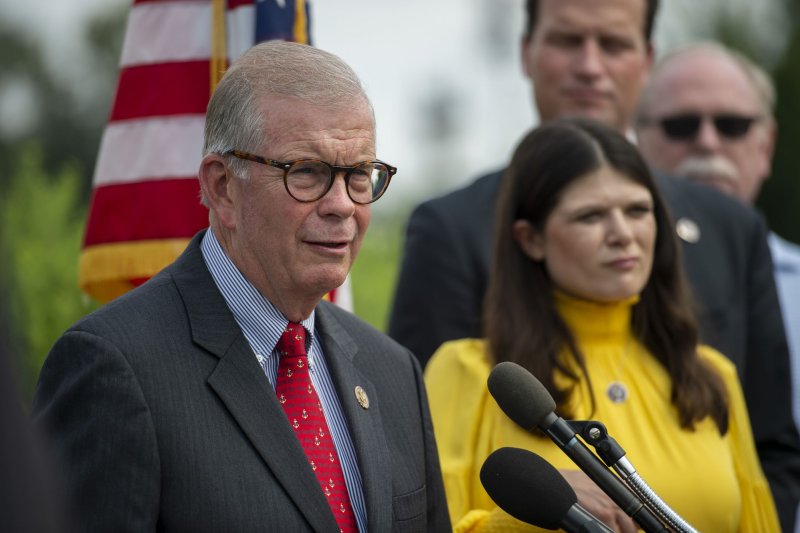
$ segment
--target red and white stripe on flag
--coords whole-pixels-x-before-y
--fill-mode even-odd
[[[308,8],[306,0],[268,0],[254,4],[252,0],[134,0],[128,19],[116,92],[109,120],[103,135],[94,174],[93,190],[79,266],[79,284],[82,290],[101,302],[109,301],[143,282],[175,259],[183,250],[193,235],[208,225],[208,211],[200,204],[197,174],[202,148],[205,111],[213,86],[225,68],[225,62],[234,60],[258,40],[277,38],[308,42]],[[349,290],[342,288],[338,292],[349,300]]]

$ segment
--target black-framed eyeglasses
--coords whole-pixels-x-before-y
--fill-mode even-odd
[[[746,136],[754,122],[762,118],[757,116],[749,116],[730,113],[726,114],[706,115],[695,113],[684,113],[676,115],[664,117],[656,121],[660,126],[665,135],[670,139],[684,141],[696,138],[703,120],[711,120],[718,134],[728,139],[740,139]]]
[[[286,190],[291,197],[300,202],[313,202],[325,196],[332,187],[336,174],[343,173],[348,196],[354,203],[364,205],[378,200],[385,192],[393,175],[397,172],[397,168],[378,160],[361,162],[352,166],[344,166],[332,165],[321,160],[305,159],[283,162],[270,159],[239,150],[229,150],[223,155],[230,155],[239,159],[247,160],[278,168],[283,170],[283,180]]]

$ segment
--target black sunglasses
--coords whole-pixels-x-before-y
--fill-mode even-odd
[[[689,140],[695,138],[700,128],[701,122],[707,118],[711,120],[720,135],[729,139],[740,139],[748,133],[752,124],[761,117],[732,114],[722,114],[709,116],[687,113],[663,118],[657,121],[660,125],[665,135],[674,140]]]

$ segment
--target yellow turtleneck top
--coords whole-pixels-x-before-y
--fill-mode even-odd
[[[691,431],[680,428],[675,407],[670,402],[671,380],[665,368],[631,335],[630,318],[636,298],[613,304],[597,304],[557,294],[556,303],[584,355],[595,393],[596,409],[592,414],[588,385],[582,380],[570,397],[569,405],[576,420],[597,420],[605,424],[610,435],[625,449],[627,458],[656,493],[685,520],[701,532],[771,532],[780,530],[770,491],[758,461],[743,396],[733,364],[712,348],[701,346],[697,352],[717,370],[726,385],[729,401],[729,431],[722,437],[715,423],[707,417]],[[528,449],[540,455],[558,469],[579,469],[548,437],[538,437],[519,428],[503,414],[487,390],[486,380],[494,364],[484,340],[464,339],[443,344],[426,367],[425,378],[446,489],[450,515],[456,531],[531,531],[536,529],[508,516],[493,503],[479,481],[479,472],[485,458],[495,449],[506,446]],[[612,382],[622,382],[629,395],[622,403],[613,403],[605,391]]]

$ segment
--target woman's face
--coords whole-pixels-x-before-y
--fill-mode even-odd
[[[651,270],[657,229],[653,209],[653,199],[647,188],[608,166],[603,167],[577,179],[564,189],[560,200],[547,219],[543,232],[536,231],[528,220],[517,220],[513,227],[514,238],[525,253],[535,261],[542,261],[555,287],[570,295],[591,301],[608,302],[618,301],[639,294],[648,280]]]

